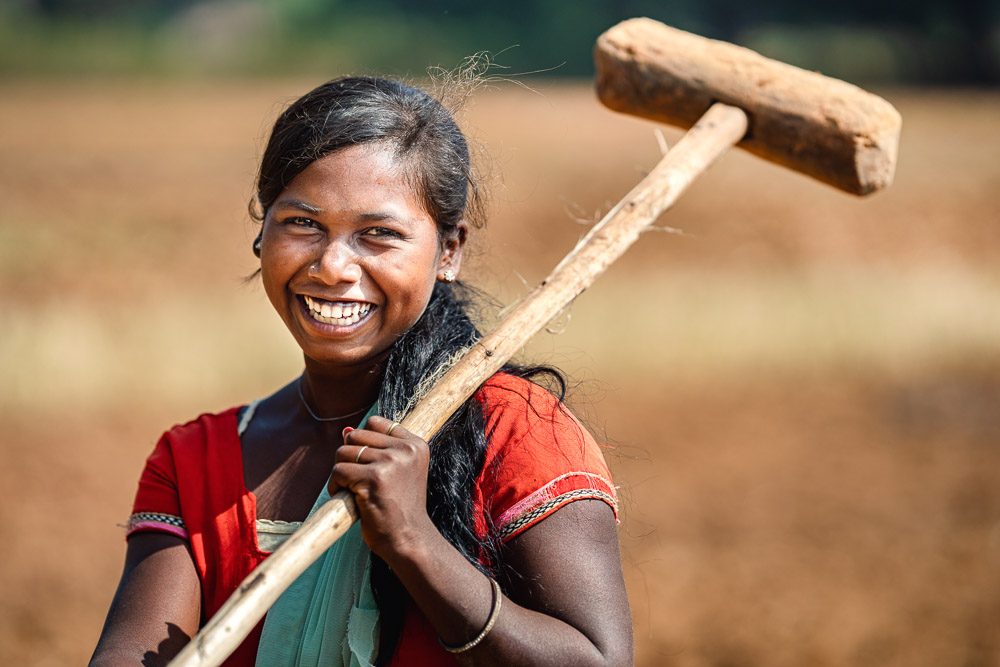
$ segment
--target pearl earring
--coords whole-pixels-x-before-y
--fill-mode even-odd
[[[253,243],[252,248],[254,254],[257,258],[261,258],[261,248],[262,238],[259,234],[255,239]]]

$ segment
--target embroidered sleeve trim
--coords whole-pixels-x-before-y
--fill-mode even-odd
[[[177,516],[163,513],[149,512],[139,512],[131,515],[126,526],[126,537],[136,532],[150,530],[170,533],[185,539],[189,538],[183,519]]]
[[[508,523],[501,525],[499,532],[501,541],[506,541],[524,530],[564,505],[576,500],[587,499],[600,499],[609,504],[615,512],[617,519],[617,506],[615,498],[606,492],[594,489],[580,489],[565,493],[545,502],[517,517]]]
[[[587,472],[569,472],[558,477],[522,499],[498,517],[496,523],[501,541],[506,541],[521,532],[567,503],[583,499],[601,499],[612,508],[617,522],[618,516],[617,499],[613,485],[603,476]]]
[[[579,478],[584,478],[577,488],[585,486],[601,490],[614,498],[614,489],[608,480],[597,474],[586,472],[568,472],[554,479],[521,500],[499,516],[497,520],[497,525],[503,525],[538,505],[559,495],[562,491],[569,490],[566,486]],[[613,503],[613,507],[617,515],[617,504]]]

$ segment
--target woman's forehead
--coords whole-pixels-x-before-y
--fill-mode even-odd
[[[346,208],[357,209],[382,208],[407,209],[410,215],[419,213],[421,218],[427,216],[423,198],[414,186],[414,180],[393,146],[381,143],[352,146],[324,156],[311,163],[297,175],[278,197],[272,208],[290,206],[295,206],[309,212],[318,213]]]

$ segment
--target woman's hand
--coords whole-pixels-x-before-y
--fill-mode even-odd
[[[501,579],[506,595],[494,627],[477,647],[455,656],[460,664],[506,667],[512,664],[613,666],[632,664],[632,626],[622,573],[614,513],[604,501],[589,499],[570,503],[508,542],[504,549]],[[493,604],[491,585],[484,575],[440,535],[425,510],[429,449],[427,443],[397,425],[388,436],[392,421],[372,416],[365,430],[349,430],[336,454],[331,480],[354,493],[360,514],[364,540],[390,566],[441,640],[448,645],[461,646],[483,631]],[[586,594],[581,594],[581,582],[586,582]]]
[[[399,557],[407,555],[438,533],[426,512],[426,493],[429,458],[428,443],[386,418],[374,416],[369,419],[365,430],[345,429],[343,445],[337,450],[331,478],[337,485],[348,489],[354,494],[360,516],[364,540],[371,550],[392,566]]]

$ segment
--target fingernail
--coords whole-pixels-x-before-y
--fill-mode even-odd
[[[342,436],[343,439],[346,439],[347,434],[356,429],[351,427],[347,427],[343,429]]]

